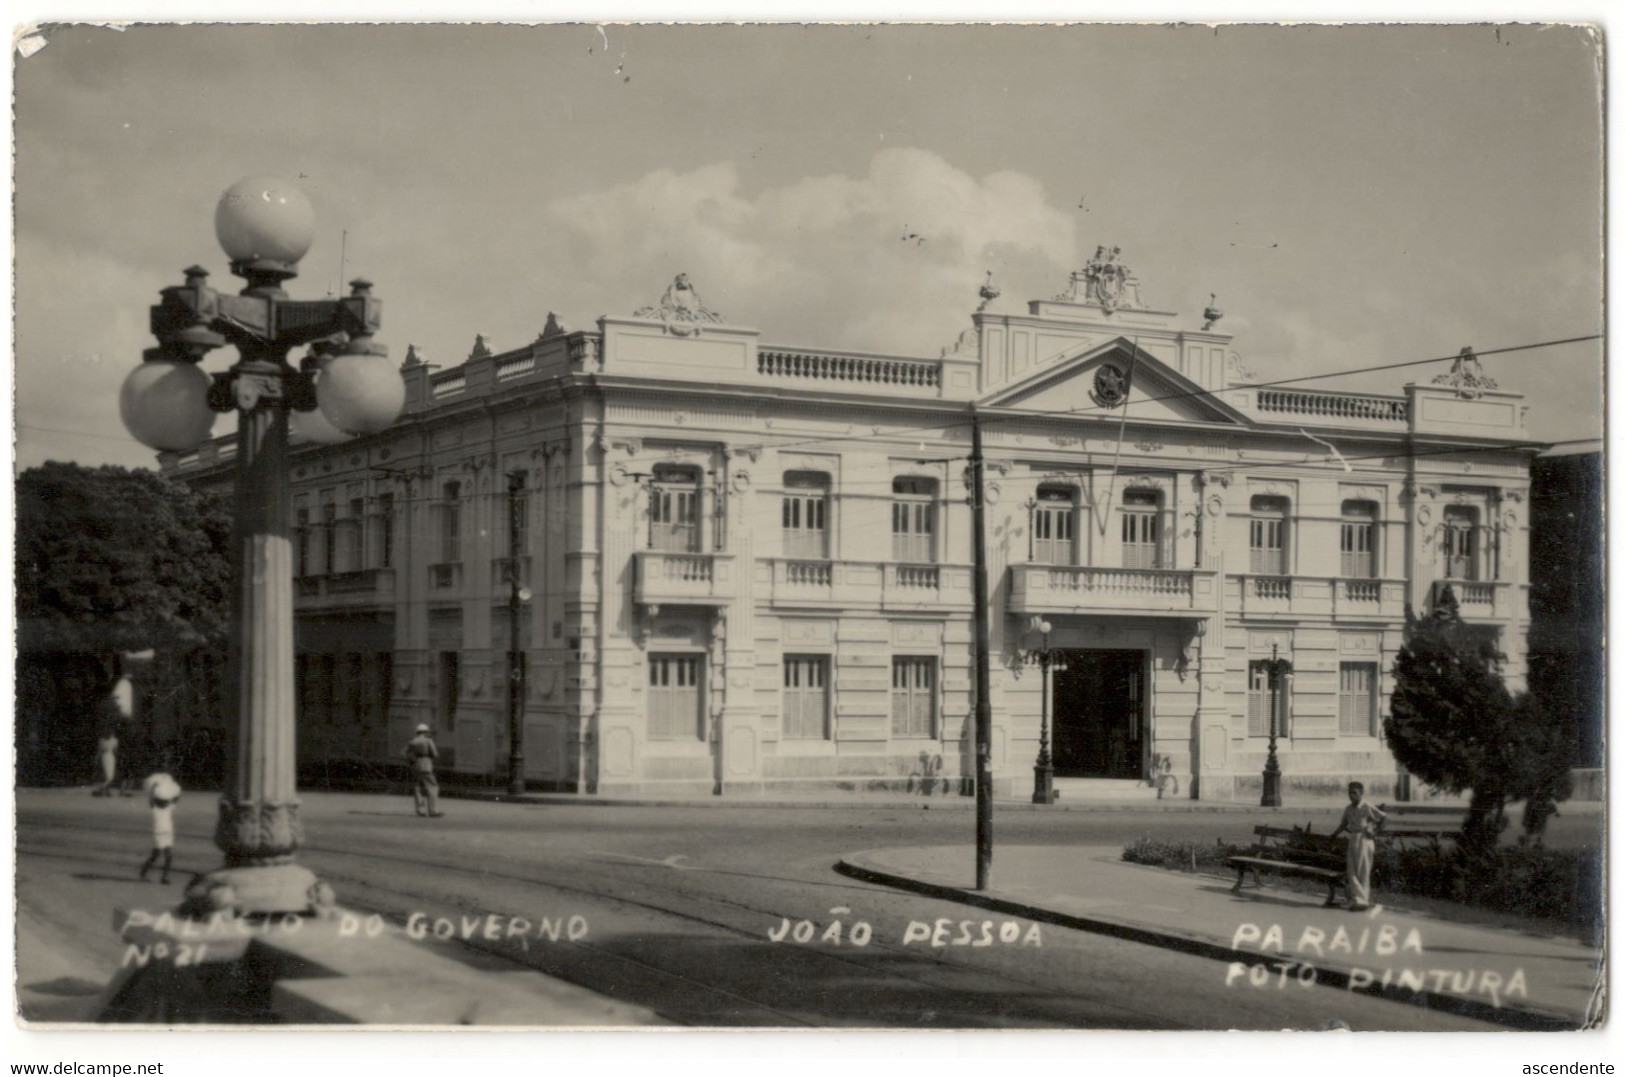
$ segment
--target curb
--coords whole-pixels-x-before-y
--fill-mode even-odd
[[[1015,899],[998,897],[944,884],[931,883],[861,863],[862,854],[853,854],[838,861],[834,870],[849,877],[983,909],[1224,962],[1237,962],[1281,970],[1282,960],[1267,954],[1238,950],[1209,938],[1056,911]],[[1346,969],[1317,965],[1314,969],[1316,983],[1527,1031],[1574,1031],[1586,1027],[1585,1022],[1570,1015],[1530,1007],[1496,1006],[1432,992],[1420,994],[1392,985],[1350,986],[1351,973]]]
[[[878,800],[855,795],[850,799],[749,798],[734,796],[679,798],[640,798],[567,794],[526,793],[519,796],[493,791],[440,787],[440,798],[533,805],[669,808],[841,809],[975,811],[974,797],[945,797],[937,799]],[[1017,800],[995,800],[995,809],[1000,812],[1039,813],[1072,813],[1095,812],[1113,813],[1150,812],[1177,814],[1251,814],[1265,812],[1299,815],[1305,812],[1340,813],[1344,805],[1340,802],[1265,809],[1254,805],[1219,802],[1179,801],[1078,801],[1043,805]]]

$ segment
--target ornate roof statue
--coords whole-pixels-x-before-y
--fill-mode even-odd
[[[963,331],[954,343],[941,349],[939,357],[946,357],[952,355],[979,355],[979,330],[974,324]],[[978,291],[981,301],[974,313],[982,313],[993,300],[998,298],[1002,293],[992,282],[993,273],[990,269],[986,274],[986,279]]]
[[[567,334],[570,330],[563,323],[555,312],[550,311],[547,316],[545,325],[539,334],[538,340],[545,340],[553,337]]]
[[[408,344],[407,350],[400,368],[405,369],[416,367],[422,365],[422,361],[416,352],[414,344]]]
[[[1435,376],[1432,384],[1454,387],[1460,397],[1471,399],[1481,396],[1484,392],[1497,389],[1497,383],[1486,375],[1471,346],[1462,348],[1448,373]]]
[[[1080,302],[1099,306],[1108,314],[1119,308],[1128,309],[1144,307],[1138,292],[1138,280],[1121,259],[1121,248],[1113,246],[1109,251],[1101,244],[1089,262],[1081,271],[1072,272],[1068,289],[1054,298],[1059,301]]]
[[[1210,330],[1216,322],[1223,317],[1223,311],[1216,307],[1216,293],[1210,293],[1210,302],[1203,314],[1205,321],[1203,330]]]
[[[474,343],[468,358],[471,360],[490,357],[492,353],[483,340],[483,335],[477,333],[475,339]]]
[[[679,273],[665,291],[658,305],[643,307],[634,312],[633,317],[658,319],[664,323],[667,331],[679,336],[698,335],[702,324],[720,324],[724,321],[720,315],[706,308],[697,291],[692,285],[685,273]]]

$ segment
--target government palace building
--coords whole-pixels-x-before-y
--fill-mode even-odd
[[[975,666],[972,423],[980,425],[984,455],[993,776],[1000,796],[1031,790],[1043,723],[1062,791],[1119,787],[1207,800],[1258,800],[1273,718],[1284,794],[1328,794],[1359,778],[1376,799],[1404,794],[1406,782],[1381,735],[1407,608],[1425,614],[1449,588],[1465,620],[1495,637],[1509,686],[1522,687],[1527,663],[1529,442],[1522,398],[1485,378],[1470,350],[1388,395],[1327,389],[1307,377],[1264,385],[1245,371],[1215,308],[1193,317],[1148,306],[1119,251],[1102,247],[1055,298],[1029,301],[1024,314],[988,312],[992,281],[963,325],[943,326],[941,355],[901,356],[773,344],[701,300],[704,283],[679,275],[656,301],[572,331],[551,315],[536,341],[437,369],[407,349],[405,414],[385,433],[341,441],[316,413],[295,415],[292,467],[300,762],[303,767],[392,767],[420,721],[436,730],[443,772],[493,781],[508,772],[510,684],[521,694],[524,769],[531,788],[602,795],[904,791],[954,797],[972,791]],[[197,487],[230,490],[234,437],[159,457],[165,473]],[[1273,692],[1265,664],[1275,656],[1292,666]]]

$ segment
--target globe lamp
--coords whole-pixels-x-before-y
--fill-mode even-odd
[[[382,345],[372,344],[368,337],[355,337],[344,351],[333,357],[322,371],[315,385],[319,408],[328,423],[339,430],[354,434],[372,434],[388,428],[398,417],[405,403],[405,386],[399,372],[389,360]]]
[[[129,433],[143,444],[155,450],[188,451],[197,447],[210,433],[216,416],[206,402],[211,379],[196,363],[171,359],[148,359],[140,364],[124,381],[120,395],[120,415]]]
[[[314,236],[315,214],[308,197],[291,181],[273,177],[249,177],[235,183],[222,194],[215,212],[215,230],[220,245],[235,264],[271,263],[291,270],[310,248]]]

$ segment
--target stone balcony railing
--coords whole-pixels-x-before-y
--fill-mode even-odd
[[[897,563],[782,558],[757,563],[758,595],[775,608],[847,609],[851,608],[965,610],[971,609],[970,566],[956,564]]]
[[[463,566],[461,562],[446,562],[428,565],[429,589],[433,592],[460,591],[463,578]]]
[[[505,592],[513,581],[516,559],[505,557],[492,558],[491,567],[491,581],[494,588]],[[529,587],[531,583],[531,557],[522,556],[517,559],[517,581],[520,587]]]
[[[1397,619],[1404,615],[1405,581],[1373,578],[1335,578],[1273,575],[1237,575],[1226,580],[1229,608],[1243,616],[1329,616],[1339,619]]]
[[[732,554],[674,552],[645,550],[634,553],[634,601],[642,606],[684,605],[721,606],[732,601],[736,593]]]
[[[1007,609],[1011,615],[1058,614],[1075,612],[1130,613],[1214,613],[1217,608],[1218,589],[1214,572],[1195,570],[1134,569],[1081,566],[1026,564],[1011,566]]]
[[[1435,580],[1430,589],[1430,604],[1437,607],[1445,587],[1449,587],[1454,595],[1462,618],[1467,621],[1487,619],[1511,620],[1519,616],[1518,601],[1521,589],[1508,581],[1486,581],[1455,579]]]
[[[395,590],[395,571],[391,568],[369,568],[365,569],[299,577],[294,580],[296,601],[303,606],[322,604],[352,604],[392,598]]]

